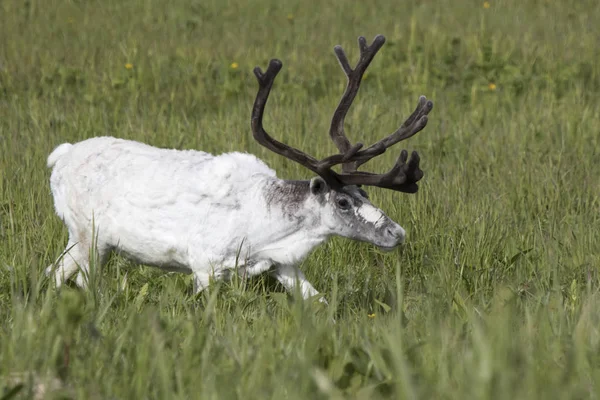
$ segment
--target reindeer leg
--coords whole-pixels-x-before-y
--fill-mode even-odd
[[[270,274],[282,284],[288,292],[294,292],[297,286],[298,286],[304,299],[308,299],[319,294],[319,293],[306,278],[302,272],[298,267],[291,265],[276,265]],[[321,297],[318,301],[327,304],[327,302],[325,298]]]

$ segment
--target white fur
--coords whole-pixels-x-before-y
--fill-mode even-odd
[[[57,161],[69,151],[72,146],[73,145],[69,143],[65,143],[60,145],[48,156],[47,163],[48,168],[53,168]]]
[[[95,229],[100,264],[109,252],[114,250],[138,262],[171,270],[192,273],[198,291],[207,286],[211,274],[219,276],[224,270],[246,265],[244,270],[251,275],[270,270],[289,290],[297,280],[305,297],[316,295],[316,291],[295,266],[333,232],[318,222],[321,208],[313,197],[308,195],[300,212],[304,221],[301,227],[285,213],[283,207],[268,201],[264,191],[278,181],[275,172],[254,156],[242,153],[229,153],[216,156],[200,151],[181,151],[155,148],[141,143],[108,137],[98,137],[74,144],[61,144],[48,156],[48,166],[52,167],[51,186],[57,214],[63,219],[69,231],[69,242],[65,251],[55,266],[49,267],[48,272],[54,271],[57,286],[80,269],[76,282],[85,287],[92,233]]]
[[[368,222],[372,223],[376,225],[382,222],[384,218],[384,214],[377,208],[369,204],[365,204],[360,207],[357,210],[358,215]]]

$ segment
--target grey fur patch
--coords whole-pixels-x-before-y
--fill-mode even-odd
[[[303,220],[304,216],[299,216],[298,213],[309,194],[309,181],[297,180],[274,180],[268,185],[264,195],[269,209],[274,206],[278,206],[288,218],[293,219]]]

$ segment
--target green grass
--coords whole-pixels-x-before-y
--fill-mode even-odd
[[[600,46],[600,3],[596,1],[490,0],[488,9],[479,1],[413,1],[339,2],[255,0],[251,2],[179,0],[118,1],[4,0],[0,8],[0,399],[22,383],[18,398],[28,398],[46,382],[46,398],[102,399],[185,398],[220,399],[396,398],[593,399],[600,397]],[[357,57],[356,37],[363,34],[370,41],[379,32],[389,39],[370,68],[346,123],[350,138],[371,143],[396,129],[424,93],[436,103],[425,131],[369,164],[374,171],[388,168],[401,148],[418,149],[426,175],[416,196],[371,189],[372,200],[407,230],[407,245],[385,255],[370,246],[336,238],[317,250],[301,265],[309,279],[330,301],[329,308],[297,299],[266,278],[215,285],[210,292],[194,298],[189,277],[138,266],[114,255],[104,270],[94,272],[90,291],[67,288],[55,293],[42,271],[66,245],[67,231],[53,211],[45,158],[57,144],[109,134],[165,147],[202,149],[211,152],[246,151],[261,157],[285,179],[310,178],[308,171],[260,147],[250,136],[250,110],[257,87],[251,68],[277,56],[284,64],[268,106],[265,125],[274,136],[321,158],[335,151],[327,136],[328,123],[346,82],[331,49],[341,43],[354,63]]]

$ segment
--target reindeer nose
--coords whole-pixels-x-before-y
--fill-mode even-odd
[[[387,230],[387,234],[395,238],[398,242],[398,244],[400,244],[404,243],[405,237],[405,231],[401,226],[396,224],[396,225],[388,227]]]

